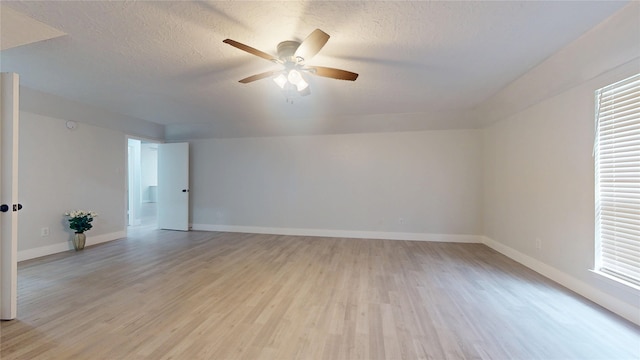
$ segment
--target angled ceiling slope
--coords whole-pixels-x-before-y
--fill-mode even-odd
[[[20,13],[0,4],[0,23],[2,23],[2,31],[0,31],[0,51],[20,46],[54,38],[66,35],[67,34],[48,25]]]

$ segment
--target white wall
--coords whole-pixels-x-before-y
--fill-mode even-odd
[[[639,292],[606,279],[590,271],[594,264],[594,171],[592,154],[594,134],[594,93],[596,89],[622,79],[640,71],[640,19],[639,4],[633,4],[530,72],[537,76],[524,76],[485,105],[485,121],[492,124],[484,130],[485,169],[484,188],[484,229],[487,244],[635,322],[640,323]],[[533,103],[528,94],[542,97]],[[536,248],[536,239],[540,239],[541,249]],[[530,92],[518,92],[528,87]]]
[[[451,130],[399,133],[196,140],[192,142],[191,180],[192,221],[196,229],[211,229],[365,237],[446,239],[433,234],[458,235],[473,235],[445,238],[449,240],[473,241],[481,229],[480,209],[482,170],[481,132],[477,130]]]
[[[20,109],[27,112],[46,116],[75,121],[105,128],[149,139],[156,139],[160,140],[164,139],[164,126],[144,120],[112,112],[95,106],[82,103],[55,95],[20,86]]]
[[[19,235],[18,248],[20,260],[72,249],[71,234],[64,212],[75,209],[94,210],[100,215],[94,222],[94,228],[87,233],[89,244],[110,240],[124,236],[125,220],[126,137],[123,133],[82,123],[74,130],[66,129],[65,120],[22,111],[20,115],[19,150],[19,198],[24,207],[19,214]],[[50,231],[48,236],[42,238],[40,230],[47,226]]]
[[[150,189],[151,186],[157,186],[157,170],[158,166],[157,161],[158,156],[157,147],[158,145],[154,143],[141,143],[141,154],[140,156],[141,160],[140,164],[141,178],[142,200],[144,202],[155,202],[155,196]]]
[[[127,225],[132,226],[136,226],[141,224],[141,209],[142,197],[141,174],[141,140],[132,138],[128,138],[127,178],[128,212],[128,220]]]

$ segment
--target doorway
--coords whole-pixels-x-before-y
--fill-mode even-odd
[[[128,155],[127,218],[128,228],[141,229],[139,228],[153,229],[157,229],[157,196],[158,174],[158,143],[130,137],[128,140]]]

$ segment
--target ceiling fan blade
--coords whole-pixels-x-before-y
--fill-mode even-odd
[[[243,79],[239,80],[240,83],[248,83],[272,76],[278,73],[280,73],[280,71],[270,71],[262,73],[253,75]]]
[[[324,67],[313,66],[308,68],[313,71],[310,71],[318,76],[336,79],[352,81],[356,80],[359,74],[348,71],[339,69]]]
[[[230,39],[226,39],[222,41],[228,44],[239,49],[254,55],[258,56],[267,60],[272,61],[277,63],[281,61],[277,58],[269,54],[249,46]]]
[[[318,53],[327,42],[330,36],[321,30],[320,29],[316,29],[302,42],[296,50],[294,56],[299,57],[305,60],[309,60]]]

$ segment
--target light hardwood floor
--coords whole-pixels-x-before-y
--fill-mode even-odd
[[[640,359],[640,329],[482,245],[199,232],[156,231],[92,247],[80,252],[70,252],[19,263],[19,320],[0,323],[1,359]]]

